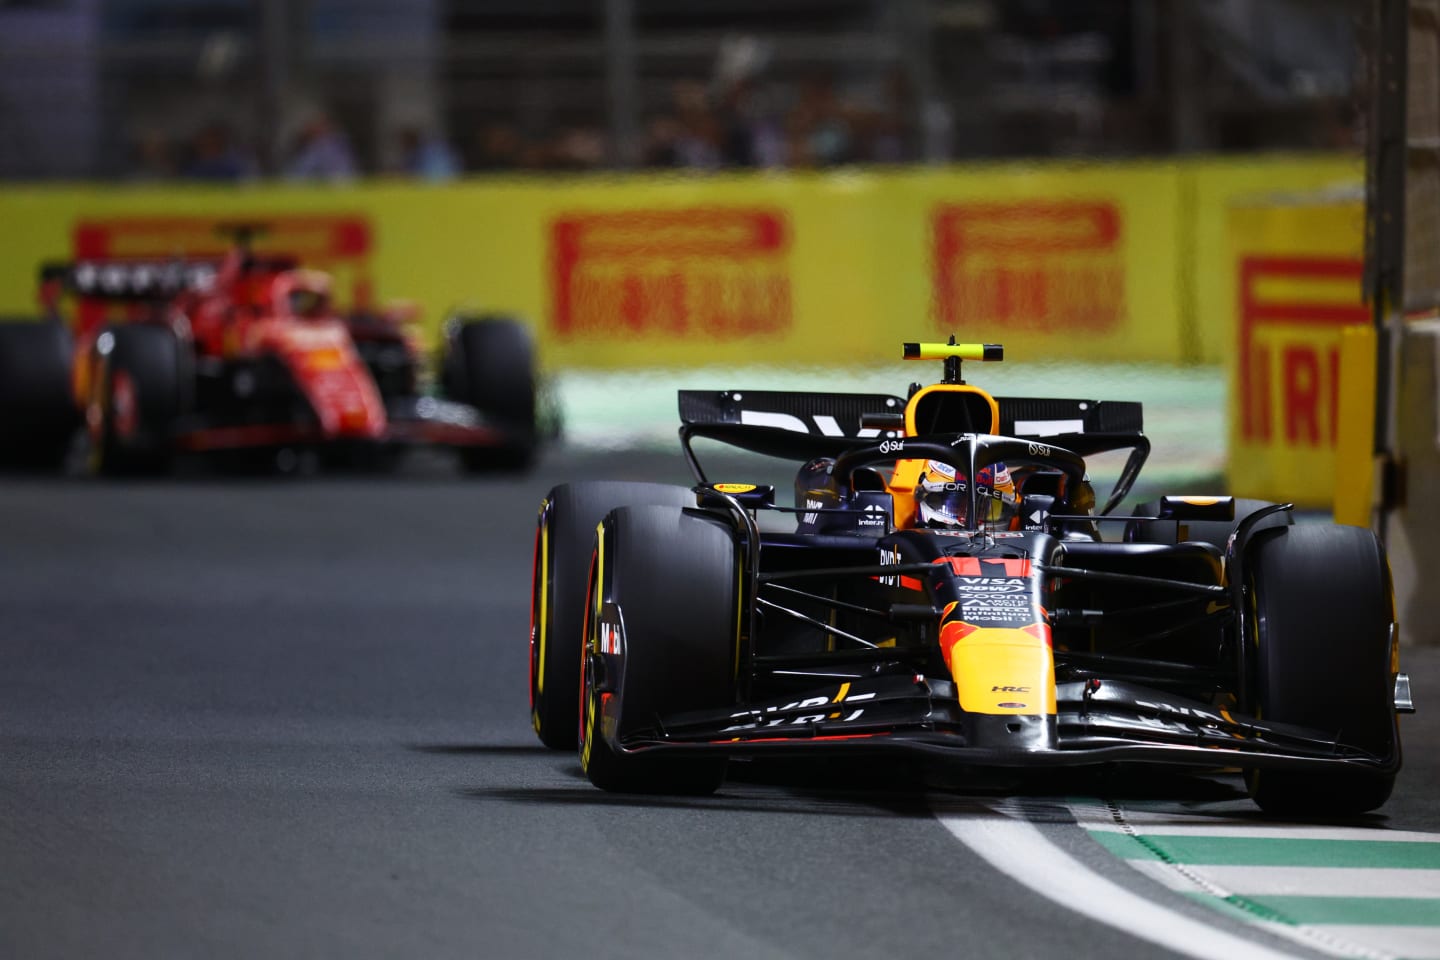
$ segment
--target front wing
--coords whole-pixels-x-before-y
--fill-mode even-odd
[[[1317,730],[1259,720],[1133,684],[1117,682],[1076,681],[1057,685],[1058,714],[1051,716],[969,714],[959,708],[953,681],[916,675],[858,678],[789,701],[671,715],[612,739],[612,746],[627,754],[658,752],[719,752],[741,757],[786,752],[908,753],[979,766],[1046,768],[1124,762],[1171,764],[1206,768],[1229,767],[1299,769],[1346,766],[1383,774],[1398,771],[1401,755],[1377,756]]]
[[[327,432],[311,418],[252,422],[245,415],[227,423],[225,419],[202,416],[181,424],[176,434],[176,445],[183,450],[198,452],[286,446],[323,446],[328,444],[360,441],[382,445],[429,445],[470,448],[502,448],[525,446],[531,439],[528,433],[487,419],[475,408],[448,400],[428,397],[403,397],[387,402],[385,429],[376,436],[351,436]]]

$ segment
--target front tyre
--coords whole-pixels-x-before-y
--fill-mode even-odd
[[[1396,662],[1393,591],[1383,548],[1369,529],[1335,525],[1298,525],[1259,535],[1250,550],[1250,622],[1247,641],[1253,667],[1253,700],[1262,719],[1322,729],[1345,745],[1359,747],[1378,757],[1399,757],[1400,747],[1394,709]],[[1250,770],[1246,777],[1251,796],[1268,813],[1350,816],[1380,807],[1391,793],[1395,776],[1345,767],[1326,771]]]
[[[460,449],[461,462],[468,472],[526,469],[533,461],[537,450],[537,383],[533,343],[528,328],[515,321],[501,317],[462,320],[452,339],[444,373],[446,392],[454,399],[469,404],[511,435],[511,443],[499,448],[478,447]]]
[[[583,682],[585,700],[580,749],[582,765],[591,782],[605,791],[704,795],[714,792],[723,781],[727,762],[723,755],[694,755],[657,749],[652,752],[624,753],[616,745],[628,737],[658,732],[659,718],[679,712],[729,707],[735,703],[741,566],[732,529],[721,521],[699,513],[662,507],[639,507],[612,511],[599,531],[591,567]]]
[[[694,506],[694,494],[686,488],[653,483],[597,481],[562,484],[552,489],[541,503],[538,519],[532,573],[532,605],[529,678],[532,725],[543,744],[555,749],[576,749],[580,714],[580,668],[588,574],[595,528],[612,508],[643,505]]]

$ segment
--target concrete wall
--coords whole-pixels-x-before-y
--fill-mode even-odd
[[[1440,570],[1440,321],[1432,320],[1406,325],[1398,351],[1396,423],[1403,491],[1401,506],[1388,516],[1384,533],[1395,582],[1397,606],[1402,642],[1440,646],[1440,588],[1436,588]]]

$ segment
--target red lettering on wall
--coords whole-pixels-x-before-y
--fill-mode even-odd
[[[1246,354],[1254,358],[1250,369],[1254,371],[1254,376],[1247,381],[1245,401],[1243,409],[1245,418],[1245,435],[1266,442],[1270,441],[1272,420],[1270,399],[1271,383],[1270,373],[1271,367],[1270,352],[1264,344],[1256,344]]]
[[[788,224],[783,213],[775,210],[702,208],[670,211],[629,211],[565,216],[554,221],[551,231],[551,329],[562,338],[612,335],[673,337],[699,335],[716,339],[734,339],[788,330],[792,319]]]
[[[1370,322],[1369,310],[1360,299],[1363,263],[1349,257],[1243,257],[1238,282],[1239,305],[1237,377],[1241,440],[1266,445],[1279,435],[1291,446],[1333,446],[1337,431],[1340,392],[1338,335],[1340,326]],[[1267,284],[1282,291],[1281,295],[1267,295]],[[1353,300],[1335,290],[1348,291],[1353,282]],[[1279,400],[1279,410],[1273,408],[1272,396]],[[1271,389],[1278,382],[1278,398]]]
[[[1283,408],[1285,412],[1285,436],[1288,443],[1294,445],[1302,443],[1311,446],[1318,446],[1320,438],[1318,402],[1321,387],[1318,361],[1313,347],[1303,346],[1288,346],[1283,353]]]
[[[1111,331],[1125,320],[1125,268],[1120,250],[1121,216],[1116,204],[1108,202],[1034,201],[1018,203],[981,203],[939,206],[932,217],[934,319],[942,332],[1004,328],[1038,331]]]
[[[1334,447],[1337,441],[1341,389],[1340,368],[1340,347],[1332,346],[1326,352],[1328,359],[1330,389],[1327,391],[1330,403],[1328,422],[1328,445]]]

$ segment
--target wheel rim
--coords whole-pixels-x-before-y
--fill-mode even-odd
[[[111,376],[110,417],[115,435],[126,440],[133,440],[139,430],[139,406],[138,393],[134,380],[126,370],[115,370]]]

